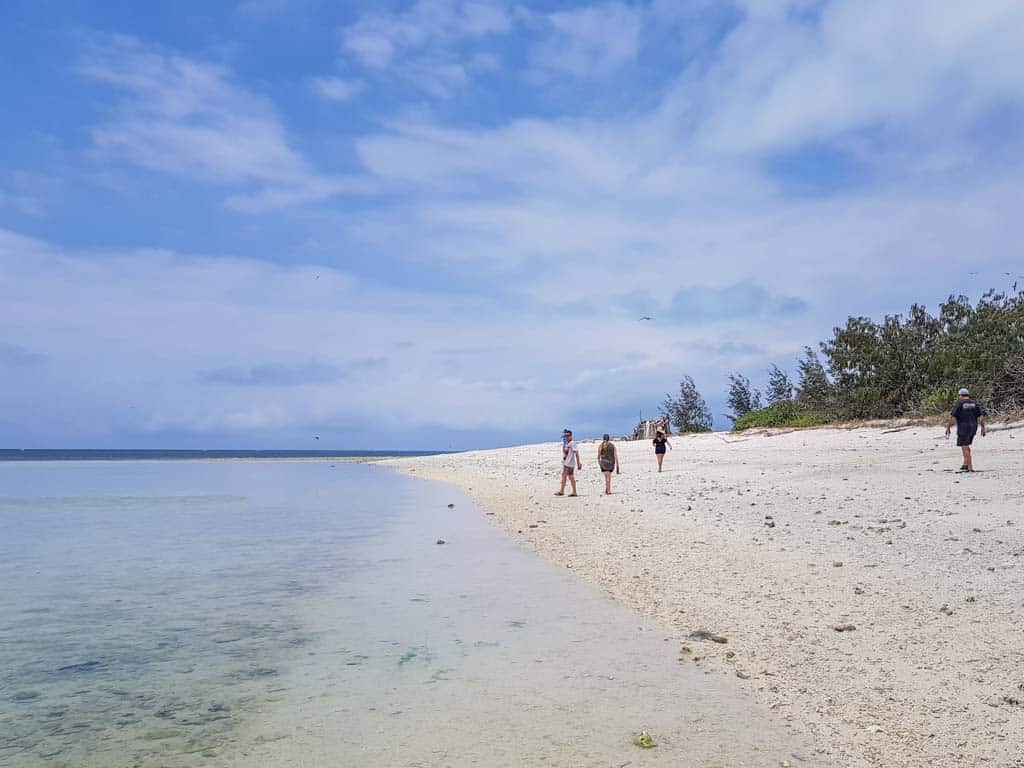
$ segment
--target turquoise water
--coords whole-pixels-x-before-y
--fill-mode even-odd
[[[816,765],[793,734],[730,685],[679,659],[676,639],[496,531],[460,490],[395,474],[385,467],[325,461],[63,461],[0,463],[0,765],[4,768],[162,768],[478,766],[774,766],[799,754],[802,766]],[[630,742],[639,729],[652,731],[659,747],[641,754]]]
[[[360,566],[359,545],[387,529],[391,506],[379,503],[383,470],[355,463],[255,462],[0,463],[0,766],[134,764],[165,739],[175,740],[174,749],[202,748],[237,726],[245,711],[273,692],[280,661],[310,642],[295,614],[303,601],[349,577]],[[408,482],[387,472],[388,494],[411,494]]]

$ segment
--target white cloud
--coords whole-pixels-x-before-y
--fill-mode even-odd
[[[406,10],[399,12],[368,12],[340,31],[342,53],[349,60],[360,64],[381,81],[407,83],[436,98],[447,98],[467,86],[473,74],[496,71],[500,65],[500,57],[486,47],[493,37],[507,33],[513,29],[513,16],[503,3],[486,0],[418,0]]]
[[[916,129],[933,122],[951,132],[962,128],[994,105],[1006,100],[1019,101],[1024,88],[1024,67],[1019,66],[1019,52],[1024,44],[1024,4],[999,0],[965,4],[933,0],[893,3],[882,0],[837,0],[823,5],[819,13],[804,19],[787,14],[753,13],[730,34],[708,72],[699,72],[700,82],[689,81],[681,97],[685,102],[703,101],[701,108],[708,116],[699,130],[702,144],[727,152],[791,147],[807,141],[826,141],[863,128]]]
[[[643,7],[626,5],[618,2],[584,5],[574,9],[549,14],[544,18],[549,31],[533,53],[534,66],[545,73],[569,75],[578,78],[604,77],[633,62],[638,56],[645,12]]]
[[[648,291],[654,308],[668,305],[676,291],[691,286],[715,289],[752,279],[780,296],[798,295],[813,304],[787,343],[812,342],[829,332],[837,306],[851,306],[850,312],[898,311],[915,299],[934,300],[972,287],[963,282],[971,264],[1006,264],[1005,242],[1016,242],[1017,167],[979,167],[960,158],[945,168],[920,167],[816,199],[789,198],[746,150],[732,153],[699,145],[691,131],[680,132],[660,107],[649,114],[614,120],[517,120],[489,130],[462,130],[421,123],[396,123],[389,131],[362,139],[356,147],[367,171],[387,184],[407,191],[410,201],[397,210],[372,212],[363,218],[361,234],[373,249],[399,249],[398,239],[419,243],[417,257],[495,278],[532,301],[556,307],[569,302],[596,303],[633,292]],[[937,138],[918,148],[920,154],[945,153],[951,148]]]
[[[365,66],[373,68],[384,68],[390,65],[397,54],[429,47],[444,48],[459,41],[477,39],[506,32],[511,28],[511,17],[502,5],[494,2],[463,0],[417,0],[409,10],[401,13],[373,12],[365,14],[353,24],[341,30],[342,48]]]
[[[363,90],[365,84],[360,81],[329,76],[311,78],[310,86],[314,93],[325,100],[337,102],[343,102],[351,100]]]
[[[62,180],[55,175],[24,170],[19,170],[0,174],[0,210],[6,209],[28,217],[41,218],[47,215],[49,206],[61,197],[65,190]]]
[[[120,36],[105,36],[95,40],[79,65],[80,74],[122,90],[127,95],[116,118],[93,130],[94,145],[101,157],[123,160],[148,169],[193,180],[241,188],[227,200],[230,207],[249,212],[320,200],[343,192],[358,191],[361,185],[353,180],[320,174],[291,146],[281,121],[270,103],[239,86],[226,68],[166,52],[147,50],[136,40]]]
[[[374,285],[322,265],[276,265],[245,259],[184,256],[163,251],[78,254],[0,230],[0,299],[8,310],[0,320],[0,340],[46,360],[46,366],[13,370],[0,394],[3,412],[35,413],[31,427],[41,442],[71,433],[84,416],[87,429],[118,429],[122,434],[173,433],[225,436],[267,444],[276,437],[369,422],[410,435],[441,424],[454,429],[541,430],[564,421],[568,412],[607,407],[609,397],[659,392],[674,375],[680,360],[664,360],[664,349],[686,340],[710,342],[720,332],[705,328],[693,333],[644,325],[624,319],[610,305],[588,313],[535,312],[467,296],[410,293]]]
[[[7,208],[14,210],[22,214],[33,217],[42,217],[45,213],[45,208],[39,199],[30,195],[8,192],[0,187],[0,209]]]
[[[122,43],[86,62],[91,74],[128,94],[122,113],[96,133],[99,147],[139,165],[227,186],[232,207],[261,210],[323,199],[341,189],[392,192],[383,204],[333,211],[357,245],[398,271],[428,267],[479,293],[476,297],[396,291],[323,266],[275,266],[242,259],[196,258],[150,251],[99,255],[67,252],[10,235],[0,238],[0,299],[9,310],[0,321],[0,340],[46,357],[46,385],[5,389],[0,410],[40,413],[44,399],[68,392],[68,406],[114,413],[114,400],[146,403],[136,428],[193,431],[302,429],[375,417],[408,431],[432,426],[538,431],[576,411],[605,411],[612,402],[656,399],[683,372],[693,373],[712,398],[725,366],[783,364],[805,344],[821,339],[847,314],[876,314],[989,286],[1019,258],[1006,244],[1021,241],[1020,137],[1008,137],[1018,155],[985,157],[990,147],[972,134],[974,120],[999,106],[1022,107],[1019,4],[986,0],[970,5],[745,1],[743,21],[647,103],[651,109],[598,120],[572,116],[525,119],[508,110],[496,128],[455,127],[405,113],[353,145],[367,178],[357,181],[322,175],[295,149],[272,105],[238,85],[226,69]],[[512,22],[490,4],[474,18],[464,2],[420,2],[407,14],[373,14],[346,31],[345,46],[369,69],[368,78],[421,77],[423,90],[441,95],[465,86],[476,68],[496,65],[492,52],[452,56],[459,43],[485,40]],[[647,28],[630,26],[638,7],[606,4],[561,13],[566,62],[547,66],[575,77],[612,72],[638,59]],[[780,174],[763,165],[775,152],[824,144],[867,168],[863,182],[845,186],[816,166],[808,170],[829,194],[791,197]],[[750,286],[751,297],[799,297],[807,311],[751,324],[734,313],[701,312],[699,328],[677,324],[702,294],[734,302],[734,285]],[[641,19],[651,25],[669,13],[664,2]],[[340,260],[341,245],[321,249],[324,261]],[[616,13],[623,13],[621,40],[610,35]],[[367,358],[381,359],[379,369],[352,368]],[[851,135],[868,127],[880,131],[878,140]],[[28,329],[9,318],[41,318]],[[98,371],[99,381],[85,381],[79,370]],[[655,322],[636,323],[640,306]]]
[[[368,29],[348,29],[343,36],[343,48],[365,66],[373,68],[384,68],[390,64],[395,53],[396,45],[385,32]]]

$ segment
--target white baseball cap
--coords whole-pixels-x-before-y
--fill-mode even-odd
[[[966,388],[960,388],[958,394],[962,396],[967,395],[969,395],[969,390]]]

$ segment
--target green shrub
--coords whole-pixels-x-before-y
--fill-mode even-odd
[[[753,428],[786,427],[809,427],[823,425],[835,420],[833,416],[826,412],[809,409],[791,401],[787,401],[774,404],[765,408],[747,413],[738,418],[734,424],[733,431],[742,431]]]
[[[924,398],[921,404],[921,408],[925,413],[932,414],[942,413],[950,410],[958,399],[957,390],[949,386],[944,386],[936,389]]]

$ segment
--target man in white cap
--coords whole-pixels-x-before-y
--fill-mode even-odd
[[[579,453],[578,444],[574,441],[572,431],[567,428],[563,431],[563,458],[560,490],[554,494],[559,497],[565,495],[565,488],[567,479],[571,483],[572,493],[568,495],[573,497],[577,496],[577,485],[574,473],[577,468],[581,469],[582,465]]]
[[[963,459],[962,471],[973,472],[971,445],[980,423],[982,437],[986,435],[985,417],[986,413],[982,406],[971,398],[967,388],[960,388],[959,393],[959,400],[951,410],[946,429],[946,436],[949,436],[951,428],[955,422],[957,429],[957,445],[962,449]]]

